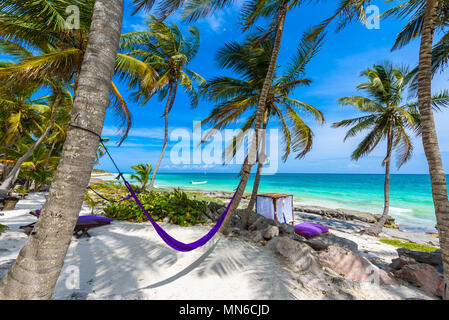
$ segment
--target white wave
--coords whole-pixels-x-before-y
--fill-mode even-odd
[[[411,213],[414,211],[411,209],[403,208],[399,208],[390,206],[390,210],[393,212],[402,213]]]

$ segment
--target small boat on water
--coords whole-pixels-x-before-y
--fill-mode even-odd
[[[208,181],[204,181],[200,182],[191,181],[191,184],[194,185],[204,184],[208,183]]]

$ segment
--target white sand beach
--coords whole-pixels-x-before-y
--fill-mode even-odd
[[[408,284],[381,285],[344,279],[336,275],[321,278],[314,275],[298,271],[282,257],[262,245],[233,237],[216,236],[209,245],[189,253],[180,253],[169,248],[158,236],[149,223],[139,224],[115,221],[110,225],[90,230],[91,238],[73,239],[66,257],[65,264],[54,294],[54,299],[187,299],[191,300],[212,299],[393,299],[435,299],[422,291]],[[31,210],[41,208],[45,200],[45,193],[35,193],[20,201],[15,210],[1,212],[0,223],[10,228],[0,236],[0,279],[4,275],[28,237],[19,227],[33,222],[37,219],[27,213]],[[360,254],[387,263],[398,256],[395,247],[385,244],[370,236],[361,236],[356,233],[357,226],[349,222],[333,220],[329,225],[333,234],[352,240],[359,245]],[[182,227],[163,223],[163,227],[173,236],[182,241],[189,242],[197,239],[207,233],[211,226]],[[79,283],[70,281],[78,277],[73,277],[79,270]],[[89,211],[86,206],[81,213],[87,215]]]

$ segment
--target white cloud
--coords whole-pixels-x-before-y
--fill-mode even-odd
[[[129,26],[131,27],[133,31],[142,31],[147,29],[147,26],[144,24],[133,24]]]

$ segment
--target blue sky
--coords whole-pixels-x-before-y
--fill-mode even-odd
[[[418,59],[418,40],[403,49],[394,52],[390,51],[396,35],[401,29],[403,22],[390,19],[380,21],[380,29],[367,29],[363,24],[353,24],[336,34],[331,28],[321,51],[308,66],[307,77],[313,81],[310,86],[296,90],[294,97],[315,106],[325,114],[326,124],[322,126],[315,124],[313,120],[305,115],[304,118],[314,131],[315,137],[313,150],[303,159],[297,160],[292,157],[285,163],[280,163],[279,172],[320,173],[384,173],[381,165],[386,146],[380,146],[369,156],[356,162],[350,160],[350,154],[362,137],[355,138],[343,143],[345,130],[329,128],[332,122],[359,115],[352,108],[339,106],[336,101],[341,97],[357,94],[356,86],[361,82],[360,72],[367,67],[385,60],[389,60],[396,64],[414,67]],[[111,144],[111,150],[120,167],[127,171],[132,164],[148,162],[155,164],[163,141],[163,121],[162,116],[164,104],[155,99],[143,106],[128,101],[133,117],[133,127],[127,140],[120,149]],[[207,79],[219,75],[233,75],[229,71],[219,69],[214,59],[215,53],[227,41],[243,39],[245,35],[239,27],[238,18],[241,0],[236,4],[196,23],[201,35],[201,47],[197,56],[189,67]],[[288,14],[278,64],[282,68],[294,53],[304,31],[331,15],[335,8],[331,1],[296,8]],[[198,121],[207,116],[213,105],[202,100],[196,109],[191,110],[186,95],[180,92],[170,115],[170,130],[181,128],[192,128],[193,121]],[[233,165],[226,166],[218,165],[205,167],[201,165],[173,165],[167,152],[161,167],[161,172],[187,171],[234,172],[238,171],[239,166]],[[440,144],[446,170],[449,165],[449,116],[449,111],[436,114],[436,121]],[[427,173],[427,165],[420,139],[414,139],[415,150],[413,159],[398,171],[394,168],[393,173]],[[127,0],[128,7],[126,11],[122,32],[129,32],[145,28],[145,14],[131,15],[131,1]],[[434,79],[433,88],[435,92],[447,87],[448,75],[442,74]],[[115,131],[115,121],[109,113],[105,123],[104,135],[112,137]],[[112,164],[105,157],[97,167],[112,170]],[[175,15],[167,20],[176,23],[185,31],[186,25]],[[119,84],[120,89],[127,98],[126,84]],[[168,152],[175,142],[170,141]],[[381,6],[381,12],[387,7]]]

